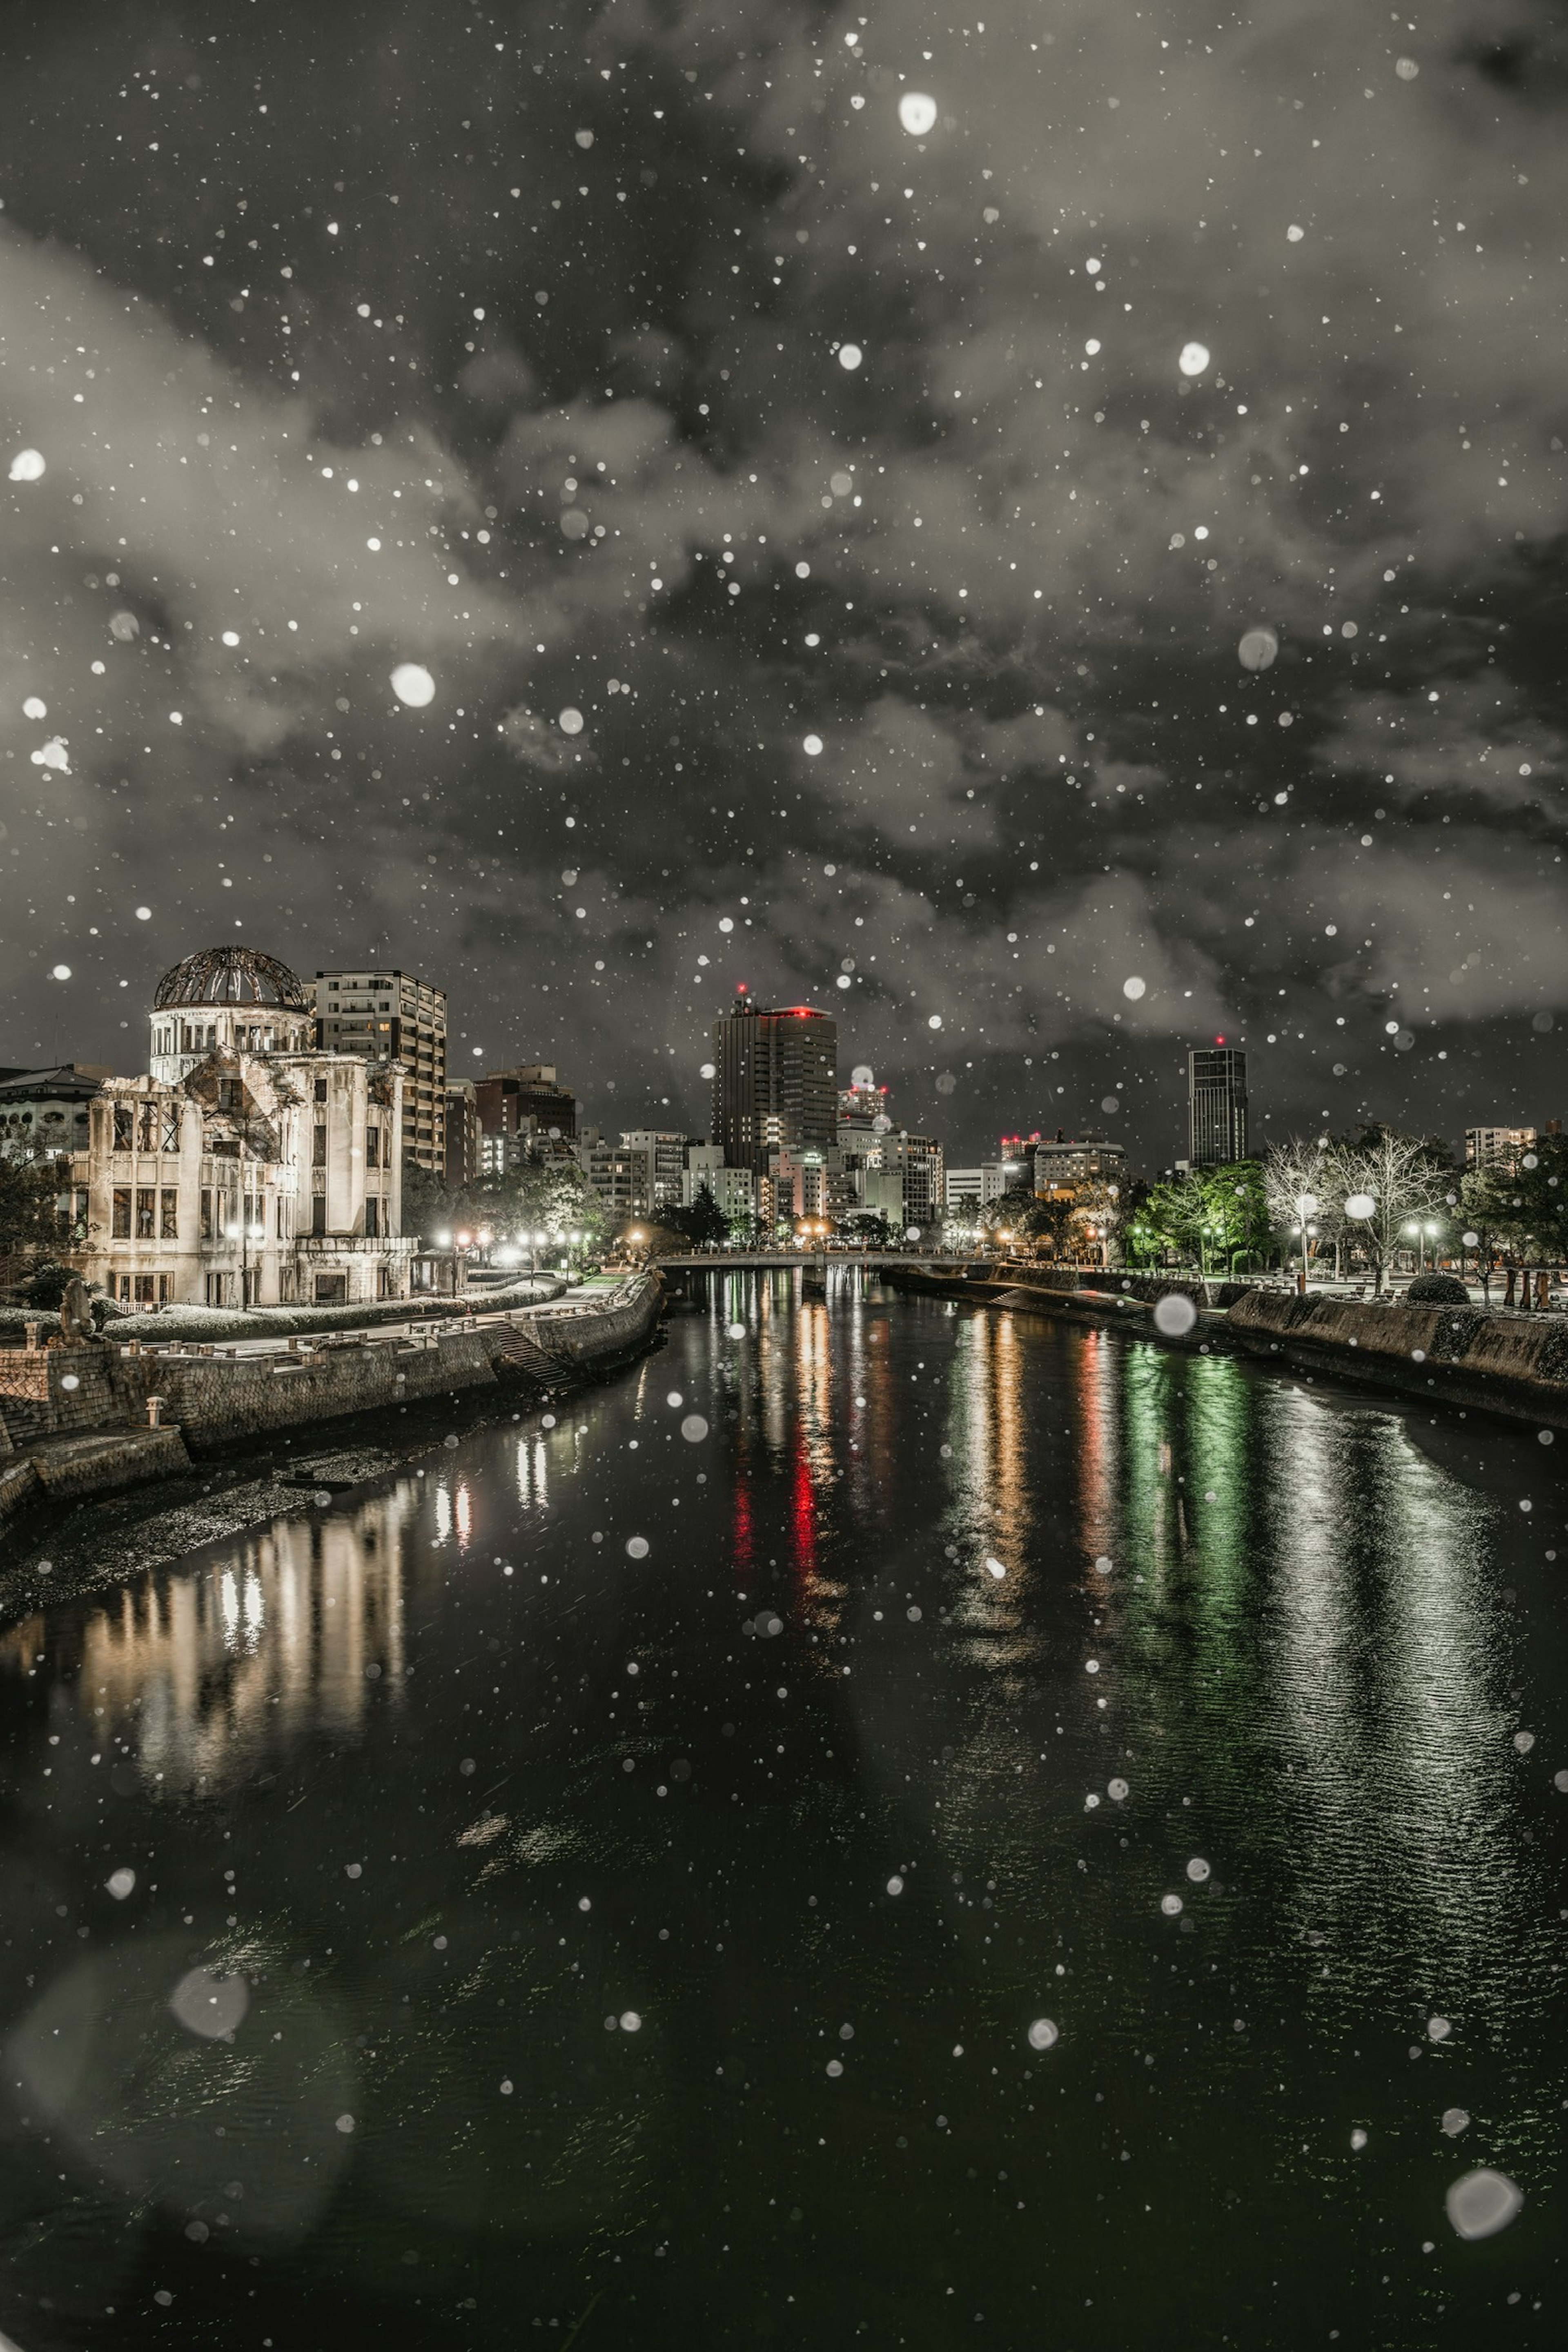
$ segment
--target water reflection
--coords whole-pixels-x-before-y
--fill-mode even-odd
[[[389,2315],[411,2345],[510,2345],[520,2326],[591,2323],[637,2343],[900,2340],[946,2352],[958,2306],[1010,2342],[1033,2341],[1047,2294],[1084,2351],[1152,2340],[1173,2300],[1247,2314],[1259,2342],[1315,2346],[1378,2308],[1474,2320],[1492,2289],[1441,2217],[1458,2159],[1439,2116],[1473,2115],[1462,2157],[1515,2172],[1531,2198],[1506,2246],[1511,2279],[1538,2283],[1564,2056],[1557,1768],[1568,1749],[1549,1496],[1527,1523],[1503,1492],[1529,1437],[1494,1432],[1481,1469],[1399,1410],[1036,1318],[901,1301],[839,1268],[818,1297],[792,1276],[717,1278],[671,1319],[666,1349],[560,1420],[508,1421],[364,1493],[12,1629],[0,1642],[12,1943],[0,1955],[9,2069],[0,2221],[27,2249],[5,2322],[28,2347],[82,2343],[143,2262],[176,2285],[186,2330],[222,2329],[237,2275],[262,2333],[295,2341],[328,2292],[352,2331]],[[183,2040],[169,1991],[195,1969],[247,1991],[231,2042]],[[64,2291],[76,2210],[117,2251],[78,2310]],[[51,2055],[62,2036],[88,2054],[66,2083]],[[1061,2028],[1047,2054],[1026,2040],[1041,2014]]]
[[[318,1731],[350,1737],[363,1728],[370,1685],[384,1678],[395,1702],[405,1669],[407,1613],[412,1601],[439,1599],[440,1573],[412,1574],[411,1529],[422,1507],[421,1481],[405,1477],[391,1492],[326,1519],[289,1518],[217,1549],[202,1572],[142,1575],[108,1601],[47,1620],[37,1613],[0,1637],[0,1676],[33,1678],[47,1650],[50,1682],[99,1738],[168,1796],[190,1790],[216,1796],[251,1774],[263,1756],[285,1754],[301,1734]],[[447,1485],[432,1488],[436,1530],[425,1554],[437,1552],[453,1520]]]

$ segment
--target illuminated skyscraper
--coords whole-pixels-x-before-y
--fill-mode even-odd
[[[766,1173],[771,1150],[831,1152],[837,1141],[837,1022],[811,1007],[760,1009],[743,991],[713,1028],[712,1141],[722,1147],[725,1165]]]
[[[1217,1041],[1213,1047],[1190,1050],[1188,1059],[1189,1160],[1193,1167],[1226,1165],[1247,1157],[1247,1110],[1246,1055]]]

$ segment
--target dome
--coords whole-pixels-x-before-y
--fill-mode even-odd
[[[296,974],[278,960],[250,948],[236,945],[198,951],[182,960],[163,977],[154,994],[154,1010],[191,1006],[241,1005],[276,1006],[299,1011],[310,1010],[304,988]]]

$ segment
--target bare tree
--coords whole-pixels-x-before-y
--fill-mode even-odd
[[[1385,1268],[1398,1248],[1404,1226],[1411,1220],[1426,1218],[1444,1206],[1450,1175],[1438,1149],[1427,1140],[1384,1128],[1370,1130],[1356,1145],[1334,1147],[1345,1212],[1352,1230],[1373,1261],[1375,1291],[1381,1293]]]
[[[1263,1159],[1264,1194],[1270,1227],[1289,1237],[1300,1227],[1320,1222],[1331,1230],[1338,1221],[1346,1190],[1341,1157],[1325,1136],[1316,1139],[1296,1139],[1270,1146]],[[1299,1203],[1308,1198],[1317,1205],[1303,1216]],[[1303,1258],[1309,1254],[1308,1237],[1302,1233]]]

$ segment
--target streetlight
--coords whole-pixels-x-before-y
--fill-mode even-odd
[[[1370,1225],[1376,1213],[1377,1204],[1375,1197],[1367,1192],[1359,1192],[1350,1194],[1344,1202],[1344,1213],[1349,1219]],[[1376,1268],[1376,1289],[1381,1294],[1382,1277],[1382,1262],[1379,1258]]]
[[[1300,1222],[1301,1258],[1301,1288],[1304,1294],[1307,1286],[1309,1257],[1309,1220],[1319,1213],[1320,1203],[1318,1197],[1309,1192],[1303,1192],[1297,1195],[1296,1202]]]
[[[225,1230],[229,1239],[239,1238],[242,1244],[242,1286],[241,1307],[246,1307],[251,1305],[250,1289],[249,1242],[264,1239],[265,1228],[259,1221],[243,1218],[229,1224]]]

